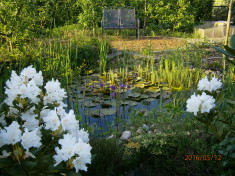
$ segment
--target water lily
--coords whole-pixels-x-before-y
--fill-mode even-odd
[[[105,85],[101,82],[99,82],[99,85],[102,89],[104,86]]]
[[[116,97],[116,92],[112,92],[111,95],[111,97]]]
[[[110,88],[111,90],[115,90],[116,88],[116,86],[115,85],[111,85]]]
[[[120,88],[123,89],[126,87],[126,84],[120,84]]]

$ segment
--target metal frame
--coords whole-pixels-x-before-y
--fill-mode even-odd
[[[135,12],[135,8],[126,7],[124,8],[109,8],[103,9],[103,16],[101,21],[102,31],[102,35],[103,37],[104,30],[107,29],[119,29],[117,30],[126,29],[136,29],[136,36],[139,40],[139,28],[140,24],[139,26],[140,22],[139,19],[136,19],[136,16],[134,17],[136,21],[135,23],[135,27],[122,27],[121,24],[121,9],[132,10],[134,10],[134,14]],[[118,22],[117,27],[105,27],[104,24],[104,18],[105,10],[117,10],[117,16]]]

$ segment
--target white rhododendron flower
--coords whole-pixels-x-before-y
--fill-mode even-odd
[[[21,141],[21,137],[22,131],[20,130],[20,126],[17,121],[13,121],[8,127],[5,127],[5,130],[0,130],[0,132],[1,136],[0,136],[4,146],[5,145],[13,144],[12,145],[16,144],[16,143]]]
[[[56,165],[60,163],[58,161],[62,160],[65,161],[69,160],[71,157],[75,155],[75,148],[76,142],[76,138],[69,134],[65,134],[63,137],[65,138],[59,140],[59,144],[61,145],[61,149],[58,148],[58,147],[55,149],[57,153],[58,157],[62,158],[60,159],[56,162],[55,166]]]
[[[202,95],[195,95],[195,92],[187,101],[187,105],[186,105],[188,113],[189,112],[193,112],[196,117],[198,111],[201,111],[201,113],[208,112],[213,108],[215,107],[215,100],[212,96],[208,95],[204,92],[203,91]]]
[[[55,82],[52,78],[52,81],[48,81],[45,86],[46,92],[46,97],[45,95],[43,99],[44,101],[44,105],[50,104],[57,103],[60,105],[65,106],[62,100],[65,98],[67,98],[65,90],[60,87],[60,83],[57,79]]]
[[[32,67],[32,65],[28,67],[23,69],[21,72],[21,76],[23,80],[24,79],[29,80],[30,79],[34,81],[37,86],[41,86],[43,85],[43,81],[42,72],[40,71],[37,73],[35,68]]]
[[[205,90],[210,91],[210,92],[221,88],[222,87],[222,83],[219,79],[218,81],[218,78],[213,77],[210,82],[207,77],[207,76],[205,77],[198,82],[198,90]]]
[[[38,129],[39,124],[39,120],[32,117],[33,118],[28,119],[24,122],[23,127],[29,129],[27,130],[32,131],[36,129],[37,127]]]
[[[66,111],[65,111],[64,107],[60,106],[58,107],[56,107],[57,114],[61,117],[61,119],[67,115]]]
[[[23,113],[21,113],[21,118],[24,122],[25,120],[23,127],[27,128],[30,132],[31,131],[35,129],[38,128],[39,124],[39,120],[37,118],[36,120],[37,114],[34,113],[35,107],[34,105],[31,109]]]
[[[29,151],[29,148],[33,147],[38,148],[43,144],[39,141],[41,141],[41,137],[39,136],[37,132],[38,130],[39,129],[32,130],[34,131],[29,132],[27,128],[25,128],[25,131],[22,136],[22,140],[21,143],[23,147],[26,151]]]
[[[7,142],[6,136],[7,138],[6,133],[6,131],[1,129],[0,130],[0,147],[4,146],[5,144],[6,146],[6,140]]]
[[[65,110],[66,106],[63,101],[67,97],[64,89],[60,87],[61,85],[58,80],[54,81],[54,80],[47,82],[45,86],[45,92],[43,89],[43,79],[41,70],[38,73],[34,67],[30,66],[22,70],[19,76],[15,71],[12,71],[10,79],[6,82],[5,93],[7,98],[3,101],[8,107],[6,112],[0,112],[0,126],[5,127],[0,129],[0,147],[7,145],[15,145],[13,146],[6,146],[7,150],[3,150],[0,158],[5,158],[9,157],[15,161],[15,157],[19,162],[28,158],[36,158],[38,154],[35,154],[33,151],[43,145],[47,145],[43,138],[44,136],[49,137],[53,140],[60,136],[61,133],[64,134],[62,139],[58,139],[58,147],[55,147],[55,155],[54,153],[55,166],[62,162],[66,162],[70,159],[77,173],[80,170],[87,170],[86,164],[91,163],[91,152],[90,154],[91,147],[89,143],[89,134],[82,129],[79,128],[79,121],[77,120],[73,110],[69,110],[68,114]],[[61,128],[60,134],[56,133],[51,133]],[[48,145],[51,147],[57,146],[54,140],[52,145]]]
[[[0,114],[0,124],[4,126],[8,125],[7,124],[5,119],[5,115],[4,114]]]
[[[69,160],[70,159],[75,156],[79,156],[72,160],[77,173],[79,170],[83,170],[86,171],[87,169],[87,168],[86,164],[91,163],[91,155],[90,150],[91,152],[91,148],[90,144],[84,143],[84,141],[79,139],[77,140],[76,138],[69,134],[65,134],[63,139],[60,139],[59,142],[60,146],[61,144],[61,149],[57,147],[55,150],[56,150],[56,155],[54,155],[54,158],[56,162],[54,165],[55,166],[59,164],[60,162]]]
[[[69,131],[69,133],[73,135],[75,137],[77,138],[75,139],[80,139],[84,141],[82,142],[88,143],[89,141],[89,133],[85,131],[83,130],[85,129],[76,129],[78,130]]]
[[[11,156],[12,152],[8,152],[5,150],[3,150],[2,153],[2,155],[0,155],[0,158],[6,158],[10,156]]]
[[[43,83],[43,79],[42,74],[41,72],[37,73],[36,71],[37,70],[31,67],[33,66],[26,67],[28,68],[23,69],[20,76],[17,75],[15,71],[12,71],[11,78],[6,83],[6,88],[5,93],[7,96],[6,100],[5,98],[5,103],[10,106],[13,106],[12,102],[19,96],[19,97],[24,98],[29,98],[33,103],[37,103],[39,102],[39,98],[37,97],[40,95],[41,89],[37,86],[41,86]]]
[[[78,153],[79,156],[73,160],[74,167],[75,167],[77,173],[80,169],[81,170],[87,171],[87,167],[86,164],[90,164],[91,162],[91,152],[90,154],[91,146],[89,144],[85,143],[81,140],[79,140],[76,146],[75,154],[76,153]]]
[[[45,129],[49,129],[53,131],[56,131],[59,127],[61,124],[60,120],[56,112],[56,110],[45,110],[47,111],[46,115],[42,116],[43,120],[44,121],[46,126],[45,125]]]
[[[70,110],[70,112],[64,116],[61,120],[61,122],[63,130],[66,130],[70,132],[71,131],[79,130],[79,126],[78,121],[77,121],[73,110]]]

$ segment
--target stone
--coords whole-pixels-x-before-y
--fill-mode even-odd
[[[128,140],[131,136],[131,131],[124,131],[122,134],[121,138],[119,139],[124,140]]]

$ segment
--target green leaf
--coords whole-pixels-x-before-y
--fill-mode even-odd
[[[22,166],[24,166],[28,168],[31,168],[36,166],[37,164],[37,162],[29,161],[25,161],[21,162]]]
[[[235,58],[235,50],[226,45],[224,47],[226,51],[230,53],[232,56],[233,54],[233,58]]]
[[[76,171],[70,171],[69,173],[68,171],[68,176],[83,176],[79,173],[74,172]]]
[[[226,99],[226,102],[230,104],[235,105],[235,101],[233,100]]]
[[[232,158],[235,158],[235,153],[232,153],[228,155]]]
[[[227,51],[215,46],[213,48],[219,52],[223,53],[224,54],[229,57],[234,58],[235,58],[235,56],[232,55],[228,52]]]
[[[230,39],[230,47],[233,49],[235,49],[235,35],[232,35]]]
[[[1,158],[0,161],[0,168],[2,168],[10,166],[14,164],[12,160],[7,158]]]

